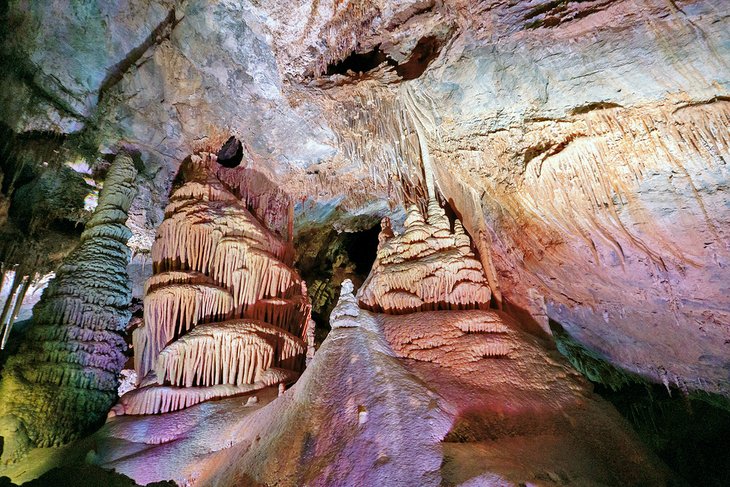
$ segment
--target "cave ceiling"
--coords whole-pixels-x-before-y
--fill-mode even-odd
[[[130,212],[133,251],[148,252],[180,163],[196,150],[217,151],[232,135],[242,142],[244,165],[269,180],[296,202],[297,227],[336,220],[341,230],[359,231],[356,216],[393,217],[395,226],[402,224],[406,207],[435,195],[460,217],[477,250],[496,304],[531,320],[535,328],[549,333],[551,321],[559,323],[573,338],[622,369],[681,388],[730,395],[730,206],[728,199],[730,144],[730,11],[726,3],[707,0],[479,1],[205,1],[134,0],[127,2],[5,2],[2,57],[11,69],[3,70],[0,109],[3,125],[19,136],[60,135],[65,152],[94,166],[97,156],[128,150],[142,161],[144,178]]]

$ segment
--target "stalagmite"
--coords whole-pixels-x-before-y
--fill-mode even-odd
[[[96,209],[81,236],[80,243],[64,260],[33,312],[33,322],[18,353],[8,359],[0,386],[0,430],[4,439],[3,460],[15,460],[30,446],[42,447],[60,445],[78,437],[100,424],[114,402],[118,385],[118,375],[126,359],[123,333],[130,316],[128,308],[132,295],[126,270],[130,252],[126,244],[132,232],[125,226],[128,210],[136,193],[136,171],[131,157],[119,154],[111,165]]]
[[[146,282],[144,304],[144,323],[133,332],[134,363],[140,387],[123,396],[114,414],[158,414],[188,407],[206,400],[240,394],[289,380],[303,368],[307,347],[304,341],[310,334],[310,306],[305,285],[291,265],[292,255],[291,246],[265,228],[237,197],[212,174],[207,166],[213,162],[208,154],[193,155],[181,171],[190,179],[173,193],[152,249],[154,275]],[[280,368],[286,373],[272,373]]]
[[[457,370],[474,370],[475,364],[484,360],[497,359],[509,360],[518,347],[506,317],[488,310],[491,295],[481,264],[472,251],[469,237],[458,219],[454,222],[454,231],[444,211],[435,200],[428,201],[426,218],[414,204],[407,211],[404,234],[395,235],[388,220],[383,221],[376,261],[370,274],[356,296],[360,305],[371,310],[399,316],[381,317],[386,338],[399,356]],[[355,316],[357,303],[351,294],[352,284],[347,280],[343,285],[339,305],[332,314],[333,328],[344,309],[350,309],[349,315]]]
[[[488,308],[491,294],[480,262],[471,250],[469,238],[458,220],[454,226],[454,233],[450,229],[450,222],[444,211],[435,200],[429,200],[428,213],[426,220],[415,205],[409,208],[405,222],[405,230],[402,235],[394,235],[389,224],[383,226],[375,264],[370,275],[359,291],[358,298],[361,305],[370,310],[396,314],[407,312],[446,309]]]

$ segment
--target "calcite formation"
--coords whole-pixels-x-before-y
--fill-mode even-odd
[[[154,275],[147,281],[144,302],[144,323],[133,331],[134,363],[141,387],[124,394],[112,414],[148,414],[165,413],[188,407],[206,400],[239,394],[281,383],[291,383],[303,367],[306,354],[310,308],[304,283],[291,267],[291,245],[264,227],[239,199],[214,176],[209,167],[216,157],[205,153],[194,156],[184,171],[193,172],[188,181],[173,193],[152,249]]]
[[[367,309],[389,313],[399,313],[429,310],[483,308],[489,307],[491,293],[480,262],[475,256],[470,246],[470,240],[459,221],[454,222],[454,231],[444,211],[435,200],[430,200],[426,220],[416,206],[411,206],[408,211],[403,235],[395,235],[387,221],[383,221],[383,230],[380,235],[377,257],[370,275],[363,285],[358,295],[361,304]]]
[[[131,315],[129,309],[131,291],[126,269],[130,252],[126,244],[132,232],[125,226],[128,210],[136,193],[135,179],[137,172],[130,156],[122,154],[115,158],[109,169],[97,208],[87,224],[77,248],[66,257],[33,312],[33,321],[17,354],[10,357],[2,372],[0,387],[0,435],[4,438],[3,461],[13,460],[30,446],[42,447],[59,445],[79,437],[100,424],[115,401],[119,373],[126,361],[124,331]]]
[[[614,409],[591,393],[586,381],[541,340],[524,332],[517,321],[496,310],[459,310],[416,312],[402,315],[376,314],[359,308],[350,280],[345,281],[331,318],[332,330],[299,380],[276,400],[271,390],[259,392],[265,406],[227,399],[156,417],[116,418],[95,436],[95,462],[133,477],[139,484],[171,478],[185,486],[282,485],[398,485],[411,486],[466,485],[666,485],[673,478],[663,465],[643,446]],[[142,468],[154,460],[159,468]],[[213,433],[208,422],[220,425]]]
[[[664,470],[636,442],[620,420],[541,338],[558,329],[580,349],[628,374],[690,394],[730,396],[730,234],[730,165],[730,32],[727,2],[712,0],[297,0],[217,1],[131,0],[123,2],[4,2],[0,78],[0,140],[1,171],[0,231],[12,222],[10,198],[18,209],[48,188],[68,188],[52,167],[72,162],[124,146],[139,153],[145,171],[130,228],[134,229],[135,297],[145,296],[143,325],[133,332],[138,386],[122,398],[100,439],[99,463],[120,468],[142,481],[174,477],[183,484],[375,485],[388,484],[667,484]],[[386,216],[373,272],[354,297],[346,287],[332,316],[333,331],[315,355],[303,281],[292,270],[292,235],[361,232]],[[336,287],[350,272],[309,281],[320,318],[337,299]],[[195,156],[209,168],[178,188],[163,214],[181,159],[199,150],[220,154]],[[10,298],[0,311],[2,340],[8,335],[25,288],[25,269],[8,288]],[[71,220],[59,222],[69,244],[38,243],[56,263],[78,237]],[[79,315],[72,302],[80,293],[74,285],[60,289],[69,304],[58,321]],[[26,207],[32,223],[58,206],[53,199]],[[5,158],[20,146],[27,156],[35,145],[52,147],[41,157]],[[277,399],[279,385],[296,380],[306,351],[308,370],[294,387]],[[22,438],[24,425],[11,415],[3,428]],[[39,339],[34,356],[62,360]],[[86,331],[68,347],[83,351],[94,335]],[[34,381],[56,376],[45,365],[32,368]],[[332,242],[312,242],[312,255],[334,249]],[[12,378],[23,352],[2,374]],[[26,192],[8,193],[13,184],[27,183]],[[114,356],[124,345],[118,339],[107,351]],[[40,318],[52,313],[51,304],[39,306]],[[67,380],[83,380],[69,366]]]

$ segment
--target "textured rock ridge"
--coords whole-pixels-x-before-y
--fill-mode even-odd
[[[130,316],[131,289],[126,270],[130,254],[126,244],[132,233],[125,225],[128,210],[136,193],[135,179],[137,172],[131,157],[119,154],[111,165],[96,209],[81,236],[81,243],[63,262],[33,312],[33,322],[18,353],[9,359],[3,371],[0,396],[1,433],[4,438],[3,460],[12,460],[30,446],[42,447],[59,445],[79,437],[100,424],[115,401],[119,373],[126,361],[124,331]]]
[[[193,156],[184,171],[193,174],[172,195],[152,250],[154,274],[147,282],[144,303],[144,323],[133,331],[134,364],[141,387],[125,394],[114,409],[113,414],[149,414],[164,413],[188,407],[205,400],[239,394],[281,383],[292,382],[303,367],[306,354],[310,307],[304,283],[290,266],[292,253],[290,245],[265,228],[237,197],[227,189],[210,171],[211,155],[205,153]]]

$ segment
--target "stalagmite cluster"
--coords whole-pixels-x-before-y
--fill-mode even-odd
[[[455,221],[453,233],[448,217],[435,200],[431,200],[428,205],[427,221],[416,206],[410,207],[405,222],[405,231],[400,235],[394,235],[387,219],[383,223],[376,260],[370,275],[361,288],[358,294],[360,305],[371,310],[394,314],[431,310],[488,308],[491,294],[479,260],[475,256],[470,246],[470,240],[459,221]]]
[[[12,460],[30,446],[42,447],[62,444],[76,438],[101,423],[115,400],[119,373],[125,361],[126,346],[123,334],[130,317],[129,307],[131,291],[126,269],[130,252],[126,243],[132,233],[125,225],[129,208],[136,193],[135,179],[137,172],[130,156],[119,154],[111,165],[96,209],[81,236],[80,244],[63,262],[33,312],[33,322],[18,353],[8,359],[0,385],[0,435],[4,438],[3,460]]]
[[[388,221],[383,221],[376,261],[370,274],[357,295],[360,306],[385,313],[381,318],[386,339],[399,356],[440,366],[467,374],[488,371],[483,377],[486,384],[494,383],[495,375],[485,363],[485,359],[511,359],[520,345],[513,329],[518,326],[506,317],[489,309],[490,290],[480,262],[472,252],[470,239],[457,218],[454,223],[454,232],[444,210],[432,198],[427,205],[427,221],[415,205],[408,210],[403,234],[395,235]],[[343,285],[340,303],[331,317],[334,322],[346,308],[352,316],[357,315],[357,301],[351,296],[352,284]],[[437,310],[451,311],[447,313],[429,312]],[[511,377],[516,383],[519,377]]]
[[[303,340],[310,335],[310,308],[304,283],[291,267],[292,252],[290,244],[265,228],[237,197],[227,189],[209,170],[210,154],[195,155],[184,171],[192,173],[187,182],[173,193],[152,250],[154,274],[147,282],[144,303],[144,323],[132,333],[136,372],[141,381],[140,387],[124,395],[113,414],[156,414],[182,409],[206,400],[239,394],[278,383],[292,382],[304,365],[307,346]]]

